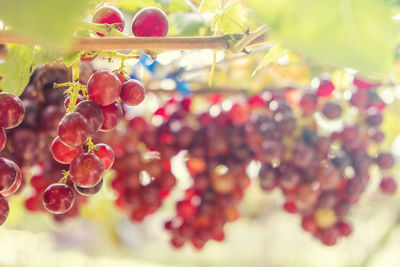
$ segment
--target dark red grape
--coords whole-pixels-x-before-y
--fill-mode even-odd
[[[109,131],[115,128],[119,122],[122,118],[122,111],[121,106],[117,103],[119,102],[114,102],[113,104],[106,106],[101,107],[101,109],[103,114],[104,120],[103,124],[101,128],[101,131]]]
[[[0,225],[4,224],[8,216],[9,212],[9,207],[7,199],[1,194],[0,195]]]
[[[103,179],[101,179],[99,183],[92,187],[87,188],[76,186],[78,185],[74,184],[75,190],[82,195],[88,196],[93,195],[99,192],[103,184]]]
[[[101,106],[107,106],[115,102],[120,95],[121,91],[121,83],[118,77],[114,74],[108,71],[102,70],[104,71],[97,71],[89,78],[87,86],[88,93],[91,100],[92,100]]]
[[[74,193],[71,187],[65,184],[61,183],[55,183],[46,188],[43,194],[43,204],[46,210],[54,214],[62,214],[66,212],[71,209],[74,203]]]
[[[77,147],[82,145],[86,143],[90,134],[87,121],[83,115],[77,112],[73,112],[66,115],[62,119],[59,124],[58,130],[58,134],[61,140],[66,144],[73,147]]]
[[[14,128],[20,124],[24,118],[25,110],[23,103],[18,97],[14,95],[9,93],[1,92],[0,95],[0,128],[11,129],[9,128]]]
[[[106,144],[96,144],[97,151],[94,152],[102,161],[103,162],[104,170],[107,170],[111,168],[114,162],[114,152],[110,146]]]
[[[124,24],[125,25],[122,13],[116,8],[109,6],[103,6],[96,10],[93,16],[92,21],[93,23],[106,24],[120,24],[117,28],[118,31],[122,32],[124,28]],[[98,33],[96,33],[100,36],[104,36],[104,34]]]
[[[381,169],[388,169],[392,168],[394,164],[394,160],[393,156],[389,153],[381,153],[377,155],[376,162]]]
[[[342,109],[340,105],[332,102],[327,102],[324,106],[322,110],[323,115],[328,119],[332,120],[340,118],[340,117],[342,113]]]
[[[99,105],[94,102],[89,100],[81,101],[76,107],[74,112],[78,112],[84,116],[87,121],[87,126],[89,129],[90,134],[93,134],[97,132],[101,127],[104,121],[104,119],[102,111]]]
[[[68,164],[77,156],[81,153],[82,153],[82,147],[71,147],[67,145],[61,141],[60,137],[56,137],[53,142],[51,146],[51,151],[54,158],[57,161],[64,164]]]
[[[16,183],[17,179],[18,176],[22,174],[18,166],[12,161],[8,159],[1,157],[0,158],[0,193],[1,193],[8,190]]]
[[[305,116],[309,116],[310,115],[315,111],[317,104],[317,98],[314,94],[308,93],[306,95],[305,93],[301,99],[299,104],[303,111]]]
[[[163,37],[167,35],[169,27],[168,18],[164,12],[161,9],[153,7],[148,7],[140,10],[134,17],[132,23],[132,32],[135,37]]]
[[[92,153],[83,153],[78,156],[72,161],[70,165],[69,170],[71,177],[72,182],[78,186],[88,188],[95,186],[101,180],[102,176],[104,170],[103,163],[100,158],[96,155]]]
[[[130,79],[122,84],[122,87],[120,96],[122,101],[127,105],[134,106],[139,104],[144,101],[145,95],[145,89],[142,83],[139,81],[135,79]]]

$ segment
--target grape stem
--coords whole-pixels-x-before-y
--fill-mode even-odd
[[[244,46],[253,45],[265,42],[265,31],[260,29],[247,35],[239,34],[233,34],[217,36],[174,37],[89,37],[82,37],[77,39],[70,51],[116,50],[121,49],[163,50],[183,50],[206,49],[226,50],[231,49],[240,52]],[[0,43],[3,44],[39,44],[32,40],[24,39],[16,35],[10,30],[0,30]]]

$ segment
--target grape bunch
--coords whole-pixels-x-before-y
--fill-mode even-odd
[[[213,118],[208,112],[196,115],[190,112],[191,101],[188,97],[179,101],[172,99],[164,106],[157,110],[155,114],[164,120],[162,124],[156,127],[147,127],[147,132],[141,136],[145,144],[151,148],[157,148],[163,158],[170,159],[182,150],[187,150],[187,168],[193,179],[193,185],[185,191],[185,197],[176,204],[177,215],[165,223],[165,227],[172,235],[171,244],[176,247],[180,247],[189,241],[195,248],[200,249],[210,240],[222,241],[224,237],[223,227],[228,222],[235,221],[239,216],[238,205],[244,194],[244,190],[249,184],[250,180],[246,173],[246,167],[252,157],[252,153],[248,148],[243,138],[245,130],[245,123],[249,115],[248,109],[243,105],[237,104],[228,112],[222,112]],[[140,120],[136,120],[134,124],[138,129]]]
[[[342,114],[342,105],[333,101],[331,95],[334,89],[332,82],[323,79],[317,91],[303,94],[298,104],[299,110],[293,110],[285,97],[277,95],[270,97],[251,120],[246,137],[255,154],[255,158],[260,161],[262,165],[259,175],[261,189],[269,191],[276,187],[280,188],[285,198],[284,209],[290,213],[298,213],[302,218],[302,228],[311,233],[324,244],[329,246],[334,245],[340,236],[349,236],[353,229],[346,219],[352,205],[356,204],[364,191],[369,180],[369,170],[374,163],[380,168],[382,175],[381,188],[385,193],[393,194],[396,189],[396,184],[390,173],[389,169],[394,166],[394,159],[390,153],[382,152],[375,155],[369,155],[369,148],[383,139],[379,126],[382,122],[381,111],[383,107],[383,102],[372,88],[362,88],[355,86],[349,104],[356,107],[360,116],[358,121],[344,120],[344,125],[341,129],[330,134],[324,134],[315,121],[316,113],[320,114],[327,121],[340,121]],[[301,120],[296,120],[296,116],[300,116]]]
[[[130,79],[121,84],[120,78],[112,72],[106,71],[97,71],[92,74],[87,83],[87,88],[88,100],[74,99],[78,103],[74,108],[72,98],[66,100],[67,111],[74,110],[65,115],[60,122],[58,128],[58,135],[54,140],[51,146],[51,150],[55,160],[63,164],[69,164],[69,170],[60,182],[48,186],[43,195],[43,202],[46,209],[50,212],[56,214],[61,214],[66,212],[73,206],[74,200],[74,196],[73,189],[65,183],[69,177],[76,191],[83,195],[89,195],[97,193],[100,189],[103,182],[102,179],[103,172],[111,168],[114,161],[114,153],[111,147],[102,143],[94,145],[91,140],[91,136],[95,134],[99,131],[109,131],[115,128],[122,118],[122,109],[120,105],[117,101],[119,97],[127,105],[139,105],[144,99],[144,87],[138,80]]]
[[[9,211],[9,206],[6,198],[18,191],[23,179],[21,170],[15,162],[4,157],[0,157],[0,225],[2,225],[7,219]],[[2,151],[6,145],[7,139],[5,129],[11,129],[17,127],[23,120],[25,113],[25,109],[21,100],[17,97],[9,93],[1,92],[0,95],[0,151]]]

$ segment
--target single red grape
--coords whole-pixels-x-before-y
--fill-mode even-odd
[[[70,210],[73,205],[74,201],[74,193],[71,187],[65,184],[61,183],[55,183],[46,188],[43,194],[43,204],[47,211],[54,214],[62,214]]]
[[[87,86],[89,95],[91,100],[95,101],[97,103],[101,106],[106,106],[111,104],[117,100],[120,95],[121,91],[121,83],[118,77],[114,74],[108,71],[102,70],[104,71],[97,71],[89,78]]]
[[[66,115],[62,119],[59,124],[58,130],[58,134],[61,140],[66,144],[70,146],[77,147],[82,145],[86,143],[90,134],[88,126],[88,122],[82,114],[77,112],[73,112]]]
[[[163,37],[167,35],[169,27],[168,18],[164,12],[161,9],[153,7],[148,7],[140,10],[134,17],[132,23],[132,32],[135,37]]]
[[[81,102],[76,106],[75,111],[78,112],[84,116],[87,121],[87,126],[89,129],[90,134],[93,134],[97,132],[101,127],[104,121],[104,119],[102,111],[99,105],[94,102],[89,100],[86,100]]]
[[[103,6],[96,10],[93,16],[92,21],[93,23],[106,24],[116,24],[116,23],[120,24],[117,28],[118,31],[122,32],[124,28],[125,23],[124,22],[123,16],[122,14],[117,8],[109,6]],[[103,37],[104,35],[105,34],[99,33],[97,33],[98,35]]]
[[[101,180],[102,176],[104,170],[103,163],[100,158],[96,155],[92,153],[83,153],[78,156],[72,161],[70,165],[69,170],[71,177],[72,182],[78,186],[88,188],[95,186]]]
[[[376,162],[381,169],[388,169],[392,168],[395,162],[393,156],[389,153],[381,153],[377,155]]]
[[[9,93],[1,92],[0,95],[0,128],[11,129],[9,128],[14,128],[20,124],[24,118],[25,110],[23,103],[18,97],[14,95]]]
[[[103,184],[103,179],[101,179],[99,183],[92,187],[87,188],[76,186],[78,185],[74,184],[75,190],[82,195],[88,196],[93,195],[99,192]]]
[[[54,158],[57,161],[64,164],[68,164],[77,156],[81,153],[82,153],[82,148],[81,146],[77,147],[71,147],[67,145],[61,141],[60,137],[56,137],[53,142],[51,146],[51,151]]]
[[[386,194],[391,195],[395,193],[397,189],[397,184],[395,180],[391,177],[383,177],[380,183],[380,189]]]
[[[323,115],[328,119],[332,120],[337,119],[340,117],[342,113],[342,109],[340,105],[336,103],[331,102],[327,102],[324,106],[322,110]]]
[[[120,96],[122,101],[127,105],[134,106],[139,104],[142,103],[145,97],[145,89],[142,83],[139,81],[135,79],[130,79],[122,84],[122,87]]]
[[[0,225],[2,225],[6,220],[8,216],[9,212],[9,207],[7,199],[1,194],[0,195]]]
[[[113,104],[106,106],[101,107],[102,112],[103,114],[104,120],[103,124],[101,128],[102,131],[109,131],[115,128],[119,122],[122,118],[122,111],[121,106],[117,103],[119,102],[114,102]]]
[[[96,144],[96,147],[98,150],[94,152],[102,161],[103,162],[104,170],[106,170],[110,169],[114,162],[114,156],[115,158],[114,152],[110,146],[106,144]]]

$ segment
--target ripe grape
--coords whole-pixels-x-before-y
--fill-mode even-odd
[[[67,145],[61,141],[60,137],[56,137],[53,142],[51,146],[51,151],[54,158],[57,161],[64,164],[68,164],[77,156],[82,152],[82,147],[71,147]]]
[[[110,105],[106,106],[102,106],[101,109],[103,114],[104,120],[103,124],[101,128],[102,131],[109,131],[115,128],[122,117],[122,111],[121,106],[117,103],[119,102],[115,102]]]
[[[82,145],[86,143],[90,134],[87,121],[83,115],[77,112],[66,114],[63,118],[59,124],[58,130],[58,134],[61,140],[66,144],[73,147],[77,147]]]
[[[390,169],[394,164],[394,160],[393,156],[389,153],[381,153],[377,155],[376,161],[378,165],[381,169]]]
[[[1,157],[0,158],[0,193],[1,193],[8,190],[16,183],[18,175],[21,175],[21,172],[18,166],[12,161],[8,159]]]
[[[99,183],[92,187],[86,188],[78,186],[75,183],[74,186],[76,190],[76,191],[82,195],[88,196],[93,195],[99,192],[103,184],[103,179],[101,179]]]
[[[94,152],[102,161],[103,162],[104,170],[106,170],[110,169],[114,162],[114,152],[110,146],[106,144],[96,144],[97,151]]]
[[[46,188],[43,194],[43,204],[46,210],[54,214],[62,214],[66,212],[72,208],[74,201],[74,193],[71,187],[65,184],[61,183],[55,183]]]
[[[1,194],[6,197],[7,197],[17,192],[19,189],[23,181],[22,173],[20,172],[19,171],[16,178],[16,182],[6,191],[3,191]]]
[[[383,177],[380,183],[380,187],[383,192],[389,195],[393,194],[396,192],[397,188],[397,184],[395,180],[391,177]]]
[[[120,24],[117,28],[118,31],[122,32],[124,28],[124,24],[125,25],[122,13],[116,8],[109,6],[103,6],[96,10],[93,16],[92,21],[93,23],[106,24],[116,24],[116,23]],[[100,36],[104,36],[104,34],[98,33],[96,33]]]
[[[103,163],[100,158],[96,155],[92,153],[84,153],[74,158],[69,167],[69,170],[71,177],[72,182],[78,186],[88,188],[95,186],[101,180],[102,176],[104,170]]]
[[[0,128],[10,129],[14,128],[20,124],[24,118],[25,110],[23,103],[18,97],[9,93],[1,92],[0,95]]]
[[[144,100],[145,96],[145,89],[142,83],[139,81],[135,79],[130,79],[122,84],[122,87],[120,96],[122,101],[127,105],[134,106],[139,104]]]
[[[67,110],[69,106],[70,102],[70,98],[69,96],[65,99],[64,104],[65,110]],[[78,94],[77,99],[75,104],[77,105],[78,104],[85,99],[83,97],[81,94]]]
[[[102,70],[104,71],[97,71],[89,78],[87,86],[88,93],[91,100],[92,100],[101,106],[107,106],[115,102],[120,95],[121,91],[121,83],[118,77],[114,74],[108,71]]]
[[[168,18],[164,12],[161,9],[153,7],[148,7],[140,10],[134,17],[132,23],[132,32],[135,37],[163,37],[167,35],[169,27]]]
[[[335,88],[332,82],[328,80],[321,80],[318,88],[316,94],[319,97],[328,97],[331,95]]]
[[[89,129],[89,133],[92,134],[96,133],[101,127],[104,121],[104,119],[102,111],[99,105],[94,102],[89,100],[87,100],[80,102],[75,108],[75,112],[78,112],[84,116],[87,121],[87,126]]]
[[[0,225],[4,224],[8,216],[9,212],[9,207],[7,199],[1,194],[0,195]]]
[[[328,119],[332,120],[337,119],[341,116],[342,110],[341,106],[338,104],[331,102],[327,102],[324,106],[322,110],[323,115]]]

